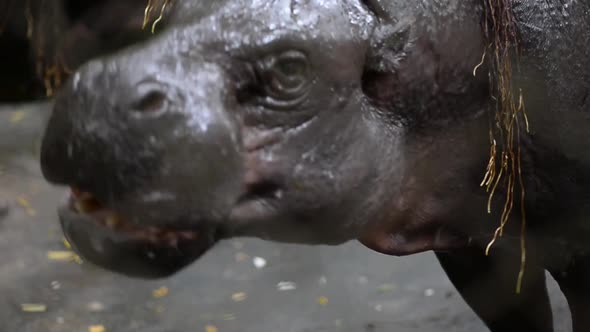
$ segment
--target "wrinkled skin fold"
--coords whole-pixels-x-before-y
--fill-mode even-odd
[[[487,212],[488,194],[479,186],[489,158],[489,130],[495,107],[488,55],[473,74],[487,45],[483,1],[287,0],[263,1],[228,0],[211,2],[176,0],[171,3],[155,35],[128,37],[104,55],[80,63],[55,98],[55,107],[43,140],[41,165],[47,181],[72,188],[72,195],[58,211],[65,235],[83,257],[104,268],[140,278],[160,278],[179,272],[224,239],[243,236],[290,243],[335,245],[356,239],[372,250],[397,257],[433,250],[456,288],[492,331],[553,331],[543,271],[549,271],[560,285],[570,304],[575,332],[590,331],[590,307],[588,251],[588,216],[590,143],[587,138],[590,82],[589,38],[590,6],[582,1],[562,2],[506,1],[514,13],[521,49],[518,69],[512,73],[515,85],[522,89],[531,131],[521,130],[520,142],[524,197],[514,197],[515,207],[522,203],[527,213],[527,263],[520,295],[513,292],[521,263],[521,214],[513,213],[489,257],[483,253],[500,220],[507,190],[501,182]],[[70,34],[69,46],[75,44],[76,34]]]

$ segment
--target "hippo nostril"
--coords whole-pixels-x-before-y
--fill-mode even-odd
[[[135,88],[134,98],[131,101],[131,110],[140,113],[155,115],[164,112],[168,106],[168,86],[153,80],[144,80],[138,84]]]
[[[132,109],[139,112],[144,113],[159,113],[165,110],[167,105],[167,97],[163,92],[155,90],[151,90],[145,94],[137,101],[132,105]]]

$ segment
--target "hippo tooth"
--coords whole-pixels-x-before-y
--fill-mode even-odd
[[[91,193],[82,191],[81,190],[76,188],[72,188],[71,191],[72,195],[76,198],[82,200],[89,200],[93,198],[93,196]]]
[[[74,203],[73,207],[76,212],[83,213],[84,211],[83,212],[83,207],[81,203],[77,199],[75,202],[74,200]]]
[[[183,239],[188,240],[193,240],[197,238],[197,234],[193,232],[189,231],[182,231],[178,233],[178,236]]]
[[[109,215],[106,219],[106,225],[110,228],[114,228],[120,224],[121,222],[117,215],[111,214],[113,215]]]
[[[83,213],[87,213],[91,212],[91,207],[86,200],[79,200],[77,203],[77,204],[79,207],[79,211],[81,211]]]
[[[80,202],[81,210],[84,213],[91,213],[96,211],[100,209],[100,207],[98,203],[92,199],[87,199],[83,198],[78,200]]]

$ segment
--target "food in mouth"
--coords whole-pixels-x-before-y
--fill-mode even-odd
[[[110,209],[103,204],[91,193],[82,191],[76,188],[71,188],[71,193],[69,199],[69,206],[70,210],[84,217],[79,219],[81,223],[89,219],[94,222],[106,228],[126,235],[137,240],[141,240],[156,244],[172,246],[177,246],[178,242],[182,240],[196,240],[200,232],[189,230],[176,230],[164,227],[148,226],[143,226],[128,221],[115,211]]]

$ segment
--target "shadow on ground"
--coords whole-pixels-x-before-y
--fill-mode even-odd
[[[63,188],[52,187],[43,181],[36,160],[40,136],[46,119],[46,104],[16,106],[0,108],[0,216],[0,247],[0,332],[50,332],[101,331],[101,325],[105,332],[227,332],[374,332],[439,332],[443,331],[480,332],[487,331],[464,303],[446,278],[432,254],[425,254],[402,258],[387,257],[372,252],[355,243],[334,247],[312,247],[274,244],[255,240],[240,240],[224,242],[187,270],[170,279],[153,282],[133,280],[99,270],[88,264],[48,259],[48,252],[65,250],[56,217],[55,206],[65,195]],[[550,286],[555,309],[558,331],[570,331],[569,322],[565,315],[566,304],[551,280]],[[23,312],[22,304],[42,305],[39,312]]]

